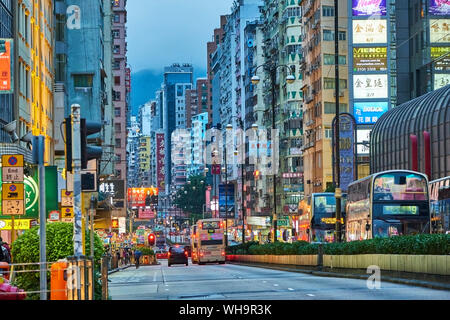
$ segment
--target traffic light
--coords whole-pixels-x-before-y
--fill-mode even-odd
[[[66,172],[72,172],[72,129],[71,118],[69,117],[70,118],[65,118],[65,123],[64,121],[65,127],[65,148],[66,168]]]
[[[102,124],[99,122],[90,121],[86,121],[86,119],[81,119],[80,127],[81,135],[81,169],[87,169],[87,164],[89,160],[101,158],[102,154],[102,148],[97,146],[88,146],[87,137],[90,135],[100,132],[102,128]]]
[[[148,237],[148,241],[150,246],[154,246],[155,244],[155,236],[154,234],[150,234]]]

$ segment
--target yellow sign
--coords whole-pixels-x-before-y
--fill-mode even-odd
[[[4,183],[2,187],[2,199],[5,200],[24,200],[24,184],[22,183]]]
[[[336,224],[336,218],[322,218],[321,221],[327,224]],[[345,223],[344,222],[344,220],[342,217],[341,219],[341,224]]]
[[[24,165],[24,156],[22,155],[2,155],[2,167],[23,167]]]
[[[15,219],[14,224],[14,229],[17,230],[26,230],[30,229],[30,225],[31,219]],[[12,224],[12,220],[6,219],[4,220],[0,220],[0,230],[11,230]]]
[[[61,206],[64,207],[69,207],[73,206],[73,192],[69,192],[64,189],[61,192]]]
[[[73,207],[63,207],[61,210],[61,218],[73,218],[74,216]]]
[[[2,215],[12,216],[13,215],[24,215],[25,213],[24,200],[2,200]]]

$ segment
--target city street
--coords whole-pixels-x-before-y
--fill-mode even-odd
[[[371,290],[367,288],[365,280],[321,277],[298,273],[229,264],[222,265],[214,264],[198,266],[190,263],[188,267],[181,265],[167,266],[167,260],[160,260],[161,265],[155,266],[142,266],[137,270],[133,267],[114,273],[110,275],[109,291],[113,300],[231,300],[348,300],[376,300],[381,299],[385,300],[450,299],[450,292],[383,282],[380,290]]]

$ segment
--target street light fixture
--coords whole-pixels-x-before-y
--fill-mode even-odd
[[[256,85],[260,82],[260,78],[256,74],[257,70],[262,67],[269,67],[270,76],[271,80],[272,92],[272,130],[276,130],[275,120],[275,116],[276,98],[275,94],[276,78],[276,71],[280,68],[284,68],[289,70],[289,74],[286,78],[286,83],[291,84],[295,82],[295,78],[294,73],[292,68],[286,65],[277,65],[274,63],[269,62],[269,63],[264,64],[256,67],[254,71],[254,75],[251,79],[252,84]],[[278,242],[277,235],[277,211],[276,180],[276,173],[274,170],[273,175],[273,196],[274,200],[273,209],[273,218],[274,238],[274,242]],[[272,166],[274,169],[275,167],[273,164]],[[271,138],[274,140],[274,137]]]

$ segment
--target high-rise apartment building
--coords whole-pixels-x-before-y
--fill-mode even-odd
[[[126,8],[127,0],[113,0],[112,13],[113,61],[113,101],[115,116],[114,122],[115,130],[115,154],[120,156],[120,160],[115,163],[115,174],[117,178],[125,180],[127,175],[127,167],[126,162],[127,156],[126,152],[127,134],[127,122],[128,98],[130,89],[128,84],[129,70],[127,60],[127,45],[126,38],[127,34],[126,30],[127,14]]]

